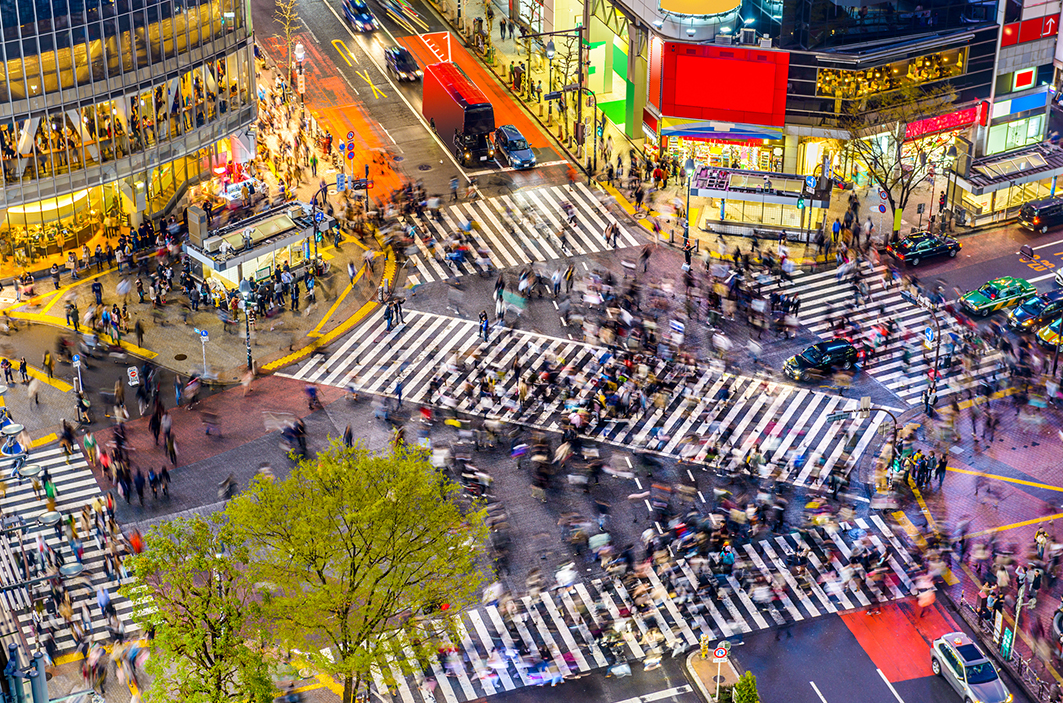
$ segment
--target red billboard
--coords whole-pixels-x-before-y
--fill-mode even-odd
[[[785,122],[786,89],[788,76],[789,55],[785,52],[735,47],[705,46],[666,42],[663,50],[661,111],[665,116],[765,125],[782,126]]]

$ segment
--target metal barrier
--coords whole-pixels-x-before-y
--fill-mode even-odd
[[[982,635],[982,646],[991,647],[995,656],[1015,679],[1019,680],[1033,697],[1042,703],[1049,703],[1054,683],[1043,679],[1034,670],[1032,652],[1029,658],[1023,658],[1016,650],[1022,640],[1016,635],[1010,659],[1005,659],[993,641],[993,627],[992,622],[979,617],[975,606],[965,598],[965,591],[961,591],[958,605],[960,613],[968,624]]]

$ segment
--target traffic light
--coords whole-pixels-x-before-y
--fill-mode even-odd
[[[575,126],[575,135],[576,143],[580,145],[584,144],[585,138],[585,123],[579,122]]]
[[[939,211],[942,210],[946,207],[947,198],[945,192],[942,192],[939,197]]]
[[[595,119],[596,130],[598,139],[601,139],[604,134],[605,118],[604,115],[600,123]]]
[[[799,197],[798,201],[797,202],[797,208],[802,211],[805,207],[805,201],[803,197]]]

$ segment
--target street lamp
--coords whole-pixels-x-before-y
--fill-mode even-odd
[[[239,292],[244,302],[245,322],[245,329],[247,360],[247,366],[248,370],[253,370],[253,364],[250,333],[250,325],[249,318],[250,306],[255,303],[255,293],[250,278],[241,280],[239,287]]]
[[[692,177],[695,164],[693,158],[687,158],[684,164],[684,168],[687,176],[686,201],[685,214],[684,237],[684,249],[689,245],[689,237],[690,197],[690,193],[692,181]]]
[[[585,23],[572,29],[526,35],[524,38],[528,40],[544,37],[550,37],[560,35],[576,35],[578,56],[576,92],[577,96],[576,141],[578,146],[582,148],[585,138],[583,120],[583,96],[585,80],[584,79],[586,67],[584,60],[584,33],[586,24],[589,18],[585,17]],[[545,55],[549,61],[556,55],[556,46],[551,38],[545,45]],[[585,3],[585,15],[590,5]]]
[[[545,54],[548,60],[552,60],[556,54],[556,48],[553,40],[549,40],[546,45]]]
[[[297,86],[301,101],[304,100],[305,88],[305,81],[303,71],[303,62],[305,58],[305,48],[301,42],[296,44],[294,51],[298,66]]]
[[[952,187],[956,175],[955,170],[955,165],[959,154],[955,144],[951,144],[946,153],[946,158],[949,162],[949,168],[946,187],[946,204],[951,209],[951,203],[953,198]],[[939,215],[941,214],[939,210]]]

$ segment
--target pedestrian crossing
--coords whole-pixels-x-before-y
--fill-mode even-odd
[[[792,283],[771,284],[763,289],[765,296],[773,291],[800,299],[799,322],[822,339],[833,339],[832,321],[841,318],[861,326],[866,340],[877,333],[875,328],[894,319],[899,330],[885,344],[881,344],[872,358],[863,360],[860,368],[907,403],[918,403],[924,390],[930,386],[929,372],[933,365],[933,344],[926,343],[927,329],[936,334],[932,313],[906,299],[901,286],[896,283],[887,287],[889,272],[885,266],[864,262],[861,268],[871,301],[864,300],[856,310],[846,307],[855,300],[853,288],[843,270],[840,277],[837,269],[811,273],[794,273]],[[939,309],[937,316],[941,329],[941,360],[945,359],[954,345],[953,340],[967,331],[949,313]],[[998,350],[981,355],[971,370],[974,380],[994,377],[1003,356]],[[960,392],[959,375],[959,344],[955,344],[956,362],[952,374],[938,381],[938,399]],[[910,365],[906,368],[904,354],[906,347],[910,354]]]
[[[831,524],[765,537],[737,546],[735,566],[729,571],[711,557],[700,557],[693,539],[675,544],[676,557],[670,564],[649,566],[622,575],[618,559],[608,565],[601,579],[561,580],[557,587],[521,596],[497,598],[453,616],[452,638],[444,636],[444,646],[426,661],[410,661],[415,671],[406,677],[393,665],[387,682],[378,672],[373,685],[381,699],[405,703],[462,703],[532,685],[556,684],[566,679],[627,662],[633,667],[643,660],[648,664],[663,653],[677,655],[697,645],[704,635],[714,642],[724,639],[740,642],[745,634],[845,611],[871,608],[917,594],[914,575],[920,568],[878,515],[841,525]],[[850,558],[871,553],[870,562],[881,564],[882,579],[851,578]],[[801,553],[803,565],[795,566],[795,554]]]
[[[511,194],[448,205],[440,208],[440,222],[426,212],[423,217],[407,220],[416,226],[412,232],[413,243],[409,248],[408,278],[415,285],[476,273],[483,267],[476,251],[459,258],[446,250],[444,243],[458,232],[467,232],[476,243],[476,249],[488,251],[491,267],[506,268],[613,250],[612,243],[605,240],[604,233],[609,224],[619,224],[617,249],[641,245],[636,235],[629,231],[603,206],[595,192],[582,182],[572,185],[521,189]],[[567,202],[573,206],[574,222],[562,241],[560,233],[567,219],[562,206]]]
[[[51,548],[67,567],[78,562],[67,538],[57,536],[55,527],[45,525],[40,518],[46,513],[45,492],[41,490],[39,498],[35,493],[32,481],[27,478],[20,479],[10,459],[0,462],[0,475],[6,487],[0,506],[4,515],[10,516],[4,523],[5,532],[0,543],[0,582],[5,588],[0,605],[8,622],[13,613],[27,641],[34,646],[39,642],[35,624],[34,606],[37,602],[44,603],[49,589],[46,581],[28,586],[17,585],[44,575],[38,537]],[[81,620],[82,604],[87,607],[91,632],[85,628],[90,641],[110,642],[106,619],[97,603],[96,588],[105,587],[128,636],[139,630],[132,620],[132,603],[118,592],[124,580],[119,576],[109,579],[104,570],[105,551],[95,536],[81,532],[80,510],[104,496],[81,450],[76,448],[68,463],[61,449],[57,446],[32,451],[25,465],[46,469],[56,487],[56,511],[66,520],[73,515],[77,521],[84,569],[80,575],[64,579],[64,583],[71,596],[74,618]],[[73,653],[76,646],[72,629],[56,614],[43,610],[35,616],[44,629],[51,629],[59,654]],[[24,520],[25,529],[20,536],[15,527],[19,519]],[[36,569],[29,566],[28,553],[35,554]]]
[[[476,321],[416,311],[405,313],[405,323],[389,330],[378,309],[329,356],[312,358],[290,376],[307,382],[330,385],[393,398],[448,409],[550,431],[560,431],[564,420],[596,397],[595,385],[603,366],[613,362],[610,350],[583,342],[495,327],[487,344],[479,335]],[[875,437],[883,417],[880,412],[863,419],[857,416],[858,400],[765,378],[729,374],[710,367],[689,367],[651,357],[633,374],[653,372],[671,392],[664,392],[626,416],[620,413],[580,428],[589,439],[627,448],[653,452],[695,464],[732,468],[752,450],[759,450],[765,461],[762,469],[799,485],[822,486],[836,464],[855,463]],[[521,380],[513,370],[516,364],[524,377],[538,377],[552,365],[566,382],[534,384],[523,408],[518,401]],[[837,422],[831,416],[846,412],[846,418]]]

